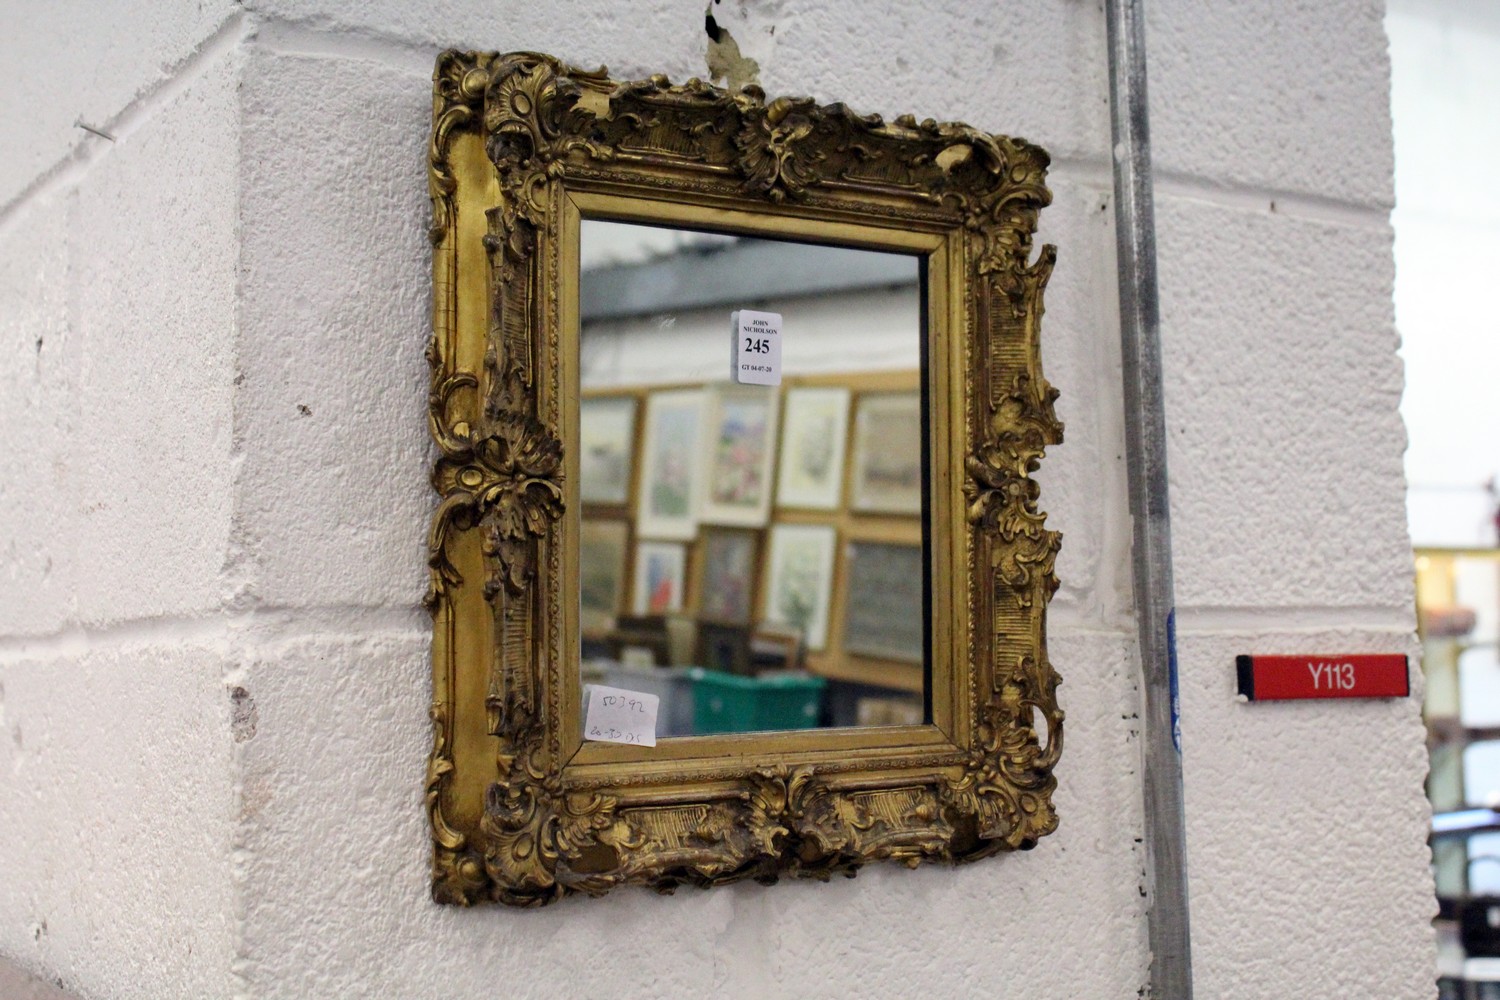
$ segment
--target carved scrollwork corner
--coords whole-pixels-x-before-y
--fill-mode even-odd
[[[428,154],[429,190],[433,208],[433,217],[428,236],[434,245],[441,244],[451,228],[454,215],[453,196],[457,186],[448,158],[449,141],[455,132],[470,124],[479,111],[494,54],[448,50],[439,56],[434,72],[434,101],[433,130]]]

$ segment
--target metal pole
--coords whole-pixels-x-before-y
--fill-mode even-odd
[[[1153,195],[1152,190],[1142,0],[1106,0],[1110,77],[1116,229],[1130,506],[1134,523],[1133,578],[1143,676],[1143,752],[1146,859],[1149,888],[1150,996],[1155,1000],[1192,1000],[1192,985],[1184,823],[1165,425],[1162,387]]]

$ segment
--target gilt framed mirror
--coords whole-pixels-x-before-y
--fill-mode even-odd
[[[446,51],[437,63],[429,170],[435,279],[429,423],[438,454],[432,478],[439,497],[430,532],[434,736],[426,787],[436,900],[535,905],[633,883],[657,888],[848,874],[873,861],[956,863],[1032,846],[1057,825],[1052,800],[1064,726],[1044,637],[1060,535],[1045,528],[1033,472],[1062,432],[1038,357],[1042,296],[1056,254],[1032,247],[1049,159],[1037,146],[955,124],[858,115],[847,108],[661,78],[621,83],[543,55]],[[641,716],[599,723],[612,698]]]

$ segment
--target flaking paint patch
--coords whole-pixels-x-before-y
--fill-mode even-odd
[[[727,28],[722,27],[714,17],[714,8],[721,0],[711,0],[705,11],[705,30],[709,38],[706,54],[706,62],[710,78],[715,83],[723,81],[725,87],[732,91],[739,91],[750,85],[759,85],[760,66],[756,60],[742,55],[739,45]]]
[[[236,686],[230,691],[231,711],[231,732],[236,743],[246,742],[255,737],[258,723],[258,715],[255,703],[249,692],[244,687]]]

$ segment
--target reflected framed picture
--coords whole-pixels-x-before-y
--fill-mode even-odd
[[[847,653],[917,663],[924,660],[926,631],[922,613],[924,607],[922,549],[921,545],[868,542],[852,542],[848,549],[847,594],[844,617],[843,646]]]
[[[625,504],[629,497],[637,404],[634,396],[600,396],[580,399],[579,448],[579,478],[580,500],[585,503],[610,504]]]
[[[663,614],[681,610],[683,603],[686,554],[685,545],[669,542],[642,542],[637,546],[633,586],[633,610],[635,614]]]
[[[851,508],[857,512],[904,514],[920,514],[922,507],[922,448],[920,395],[915,392],[877,393],[861,395],[857,401],[851,493]]]
[[[746,626],[730,624],[704,622],[699,624],[693,662],[710,669],[732,674],[747,676],[753,675],[750,629]]]
[[[685,541],[695,536],[697,523],[696,503],[704,403],[704,391],[695,389],[654,392],[647,397],[640,487],[637,508],[637,533],[639,537]]]
[[[858,697],[855,704],[855,726],[906,726],[923,724],[925,714],[922,699],[913,697]]]
[[[830,526],[777,524],[771,529],[768,579],[763,617],[768,622],[800,633],[808,650],[815,651],[823,649],[827,642],[829,607],[832,593],[837,537],[836,529]]]
[[[629,523],[622,519],[600,519],[584,518],[580,524],[580,625],[586,634],[594,635],[606,632],[614,626],[622,608],[628,549]]]
[[[758,557],[758,533],[750,530],[722,528],[705,528],[703,533],[702,558],[699,593],[699,617],[705,620],[734,624],[748,623],[752,615]]]
[[[717,385],[706,391],[704,408],[705,420],[704,460],[702,464],[700,520],[706,523],[743,526],[764,526],[769,515],[774,451],[778,413],[777,397],[773,387]]]
[[[787,389],[785,400],[778,474],[777,501],[778,506],[826,510],[838,508],[843,487],[850,395],[849,389],[842,387],[804,387]]]

